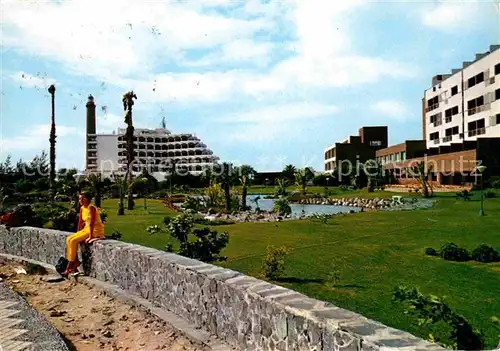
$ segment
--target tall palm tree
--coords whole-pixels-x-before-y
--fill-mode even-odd
[[[55,177],[56,172],[55,167],[56,153],[55,155],[56,136],[55,113],[55,93],[56,89],[54,85],[49,86],[48,91],[51,96],[51,128],[49,140],[50,144],[50,163],[49,184],[49,188],[50,198],[53,198],[54,193]]]
[[[132,110],[134,103],[134,99],[138,99],[136,95],[132,90],[124,94],[122,100],[125,113],[125,124],[127,124],[127,127],[125,135],[126,144],[127,164],[127,168],[126,172],[125,181],[128,185],[128,203],[127,210],[134,210],[133,190],[132,182],[132,171],[131,167],[134,160],[134,143],[133,139],[134,135],[134,129],[132,115]]]

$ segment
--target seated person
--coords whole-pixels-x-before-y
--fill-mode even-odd
[[[67,237],[66,241],[67,247],[67,255],[68,265],[63,275],[68,275],[76,272],[80,264],[78,260],[78,248],[80,243],[85,242],[90,244],[96,240],[104,238],[104,225],[101,219],[99,211],[95,206],[91,204],[91,198],[90,194],[86,192],[82,192],[79,197],[79,201],[81,206],[80,210],[78,227],[77,232]]]

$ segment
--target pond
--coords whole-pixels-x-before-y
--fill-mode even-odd
[[[292,212],[292,217],[298,217],[304,214],[307,216],[314,214],[326,214],[347,213],[352,210],[358,212],[360,211],[360,208],[355,207],[341,206],[330,205],[296,204],[292,203],[290,205]],[[249,206],[254,210],[256,206],[254,199],[260,196],[260,199],[258,200],[258,204],[261,210],[267,211],[271,210],[274,204],[275,199],[267,199],[263,198],[267,195],[261,195],[253,194],[247,196],[247,206]]]

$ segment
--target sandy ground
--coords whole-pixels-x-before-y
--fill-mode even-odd
[[[32,306],[42,314],[67,339],[69,348],[74,350],[91,351],[100,349],[109,350],[137,350],[204,351],[208,349],[196,345],[167,326],[164,322],[142,310],[122,303],[94,288],[70,280],[54,283],[50,283],[43,281],[46,276],[39,274],[17,274],[15,269],[25,266],[8,262],[0,262],[0,279],[15,291],[25,297]]]

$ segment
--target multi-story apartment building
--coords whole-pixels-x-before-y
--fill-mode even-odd
[[[325,172],[332,172],[340,167],[341,167],[343,161],[349,161],[352,166],[356,166],[356,162],[366,162],[367,160],[374,159],[376,151],[383,148],[386,148],[388,144],[388,130],[387,126],[371,126],[369,127],[363,127],[359,129],[358,136],[351,136],[342,142],[334,144],[324,150],[324,166]]]
[[[423,127],[423,138],[426,142],[428,149],[476,140],[483,137],[500,137],[500,45],[492,45],[488,52],[477,54],[474,61],[463,62],[462,69],[453,69],[450,74],[441,74],[432,78],[432,87],[426,90],[424,94],[422,115]]]
[[[200,174],[203,170],[214,166],[219,159],[199,138],[192,134],[172,134],[167,128],[159,128],[155,129],[134,129],[134,161],[132,165],[133,171],[138,173],[145,168],[159,180],[163,180],[166,173],[171,172],[174,168],[180,174]],[[105,177],[110,177],[113,173],[122,174],[126,171],[126,145],[124,136],[127,129],[118,129],[118,133],[108,134],[97,134],[96,125],[95,103],[93,97],[89,96],[87,104],[86,172],[99,172]]]

